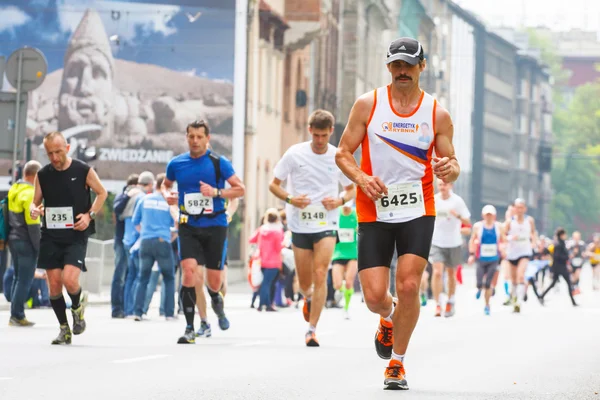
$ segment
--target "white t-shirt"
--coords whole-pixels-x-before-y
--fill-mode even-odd
[[[461,219],[452,215],[449,211],[454,210],[461,218],[470,218],[471,215],[463,199],[459,196],[451,192],[450,197],[444,200],[439,192],[435,196],[436,216],[434,232],[432,240],[432,245],[442,248],[454,248],[462,245],[461,227],[462,225]]]
[[[286,203],[286,212],[289,230],[296,233],[313,233],[338,229],[338,208],[327,212],[321,202],[326,197],[338,198],[339,194],[339,183],[344,187],[353,183],[339,170],[335,162],[336,147],[329,143],[327,153],[317,154],[312,150],[311,142],[304,142],[292,146],[285,153],[274,169],[274,176],[281,181],[287,180],[287,191],[293,196],[306,195],[312,202],[302,210]]]

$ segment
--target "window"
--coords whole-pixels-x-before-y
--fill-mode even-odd
[[[521,151],[519,151],[518,166],[519,169],[526,169],[527,167],[527,155],[525,152]],[[518,196],[521,197],[523,196]]]
[[[520,84],[520,88],[519,95],[523,97],[527,97],[527,82],[525,79],[521,79]]]
[[[527,116],[523,114],[521,114],[520,117],[520,124],[519,128],[518,133],[523,134],[527,134],[528,125],[527,122]]]
[[[537,156],[533,154],[530,153],[529,156],[529,162],[530,172],[535,173],[539,172],[538,171],[537,164]]]
[[[534,191],[530,189],[528,194],[529,194],[527,202],[530,207],[536,208],[536,196]]]
[[[485,99],[485,107],[486,111],[504,118],[509,119],[513,113],[513,104],[512,99],[508,99],[493,92],[486,91],[484,101]]]
[[[268,48],[265,52],[265,59],[266,65],[264,78],[266,87],[265,90],[265,105],[267,110],[270,114],[271,109],[272,89],[273,73],[272,69],[273,59],[274,58]]]

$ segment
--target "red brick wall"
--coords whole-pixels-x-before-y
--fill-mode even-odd
[[[320,17],[320,0],[285,0],[285,18],[289,21],[319,21]]]

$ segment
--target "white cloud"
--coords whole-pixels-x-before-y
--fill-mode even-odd
[[[73,32],[79,23],[86,9],[92,8],[98,11],[103,22],[108,36],[118,34],[121,40],[131,40],[135,38],[137,30],[141,28],[144,33],[161,33],[166,36],[176,33],[177,29],[168,25],[169,20],[180,11],[181,7],[170,5],[118,2],[100,2],[92,0],[64,0],[59,7],[59,19],[62,30],[66,32]]]
[[[195,68],[190,69],[192,70],[188,70],[180,71],[183,75],[190,76],[196,76],[196,73],[197,69]]]
[[[12,30],[16,27],[20,26],[28,22],[31,18],[26,13],[14,6],[7,7],[0,7],[0,14],[3,18],[0,18],[0,32],[7,30]]]

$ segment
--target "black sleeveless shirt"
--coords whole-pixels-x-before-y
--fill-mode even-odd
[[[61,171],[56,170],[51,164],[48,164],[38,171],[38,181],[40,185],[44,203],[45,215],[42,222],[41,232],[43,237],[62,242],[70,242],[76,240],[83,240],[95,233],[95,221],[91,221],[89,227],[84,231],[76,231],[72,228],[62,229],[48,229],[48,223],[52,224],[52,222],[47,220],[49,217],[48,209],[54,207],[72,207],[73,213],[73,223],[77,222],[76,215],[89,212],[92,204],[91,197],[91,190],[86,184],[87,175],[91,167],[87,164],[79,160],[73,159],[68,169]],[[61,222],[59,215],[58,222]]]

